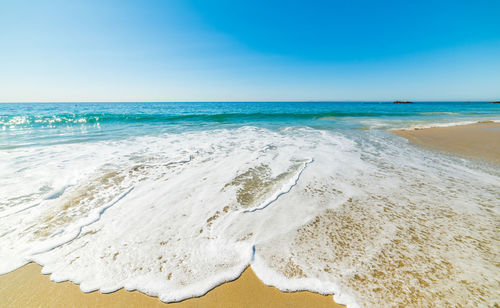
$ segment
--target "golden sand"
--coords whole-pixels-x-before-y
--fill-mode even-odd
[[[496,163],[500,163],[500,123],[488,121],[483,121],[475,124],[447,127],[438,127],[413,130],[399,130],[393,131],[398,135],[407,139],[412,143],[417,145],[468,158],[476,159],[480,159]]]
[[[165,304],[157,298],[148,296],[136,291],[131,292],[121,289],[116,292],[108,294],[103,294],[97,291],[89,293],[83,293],[78,286],[70,282],[57,283],[50,281],[49,276],[41,274],[41,267],[33,262],[5,275],[0,275],[0,307],[12,307],[164,307],[168,308],[203,307],[345,307],[334,303],[333,297],[305,291],[297,292],[282,292],[275,288],[266,285],[257,278],[251,268],[247,268],[239,278],[234,281],[220,285],[201,297],[189,299],[178,303]]]

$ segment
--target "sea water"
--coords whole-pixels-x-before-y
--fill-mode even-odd
[[[223,282],[234,279],[249,265],[263,282],[283,290],[307,290],[334,295],[336,301],[350,306],[489,306],[499,303],[500,251],[500,171],[497,165],[463,159],[412,146],[404,139],[391,133],[389,129],[454,125],[489,120],[500,121],[500,105],[481,103],[434,102],[409,104],[362,102],[269,102],[249,103],[110,103],[0,104],[0,273],[7,273],[31,261],[38,262],[54,281],[69,280],[79,284],[83,291],[111,292],[123,287],[128,290],[137,290],[169,302],[201,295]]]

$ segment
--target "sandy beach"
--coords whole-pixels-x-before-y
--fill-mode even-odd
[[[178,303],[163,303],[155,297],[151,297],[136,291],[130,292],[122,289],[105,295],[97,291],[89,293],[83,293],[76,284],[69,282],[57,283],[50,280],[49,275],[41,275],[41,265],[30,263],[19,269],[5,275],[0,275],[0,300],[2,307],[171,307],[175,308],[194,307],[323,307],[346,307],[334,303],[332,296],[323,295],[305,291],[301,292],[282,292],[275,288],[263,284],[256,276],[249,266],[237,280],[223,284],[215,288],[202,297],[189,299]]]
[[[468,158],[485,160],[491,162],[500,163],[500,123],[492,122],[479,122],[477,123],[468,125],[445,127],[438,127],[410,130],[394,130],[396,134],[407,139],[413,144]]]
[[[57,283],[50,280],[49,275],[41,275],[41,267],[33,262],[10,273],[0,276],[0,302],[2,307],[345,307],[334,303],[332,295],[323,295],[305,291],[301,292],[283,292],[260,281],[249,266],[236,281],[225,283],[213,289],[201,297],[188,299],[178,303],[163,303],[158,298],[149,296],[136,291],[130,292],[122,289],[109,294],[103,294],[97,291],[84,294],[76,284],[69,282]],[[478,123],[470,125],[395,131],[397,135],[407,138],[411,143],[452,154],[499,163],[500,161],[500,144],[499,139],[500,123]]]
[[[500,1],[387,1],[381,5],[374,1],[251,1],[4,1],[0,2],[0,43],[0,142],[0,308],[158,307],[343,308],[500,307],[500,73]]]

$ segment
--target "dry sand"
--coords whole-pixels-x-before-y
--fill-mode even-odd
[[[148,296],[136,291],[129,292],[122,289],[110,294],[103,294],[99,292],[83,293],[78,286],[69,282],[57,283],[50,281],[49,276],[41,274],[41,267],[33,262],[5,275],[0,275],[0,307],[12,307],[156,307],[178,308],[191,307],[346,307],[334,303],[332,296],[327,296],[305,291],[301,292],[282,292],[275,288],[263,284],[255,275],[249,266],[237,280],[223,284],[215,288],[202,297],[189,299],[179,303],[164,304],[157,298]]]
[[[407,139],[413,144],[468,158],[479,159],[500,164],[500,123],[490,122],[479,122],[479,123],[461,126],[439,127],[411,130],[394,130],[396,134]]]

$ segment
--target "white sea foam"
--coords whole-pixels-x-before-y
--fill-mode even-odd
[[[488,121],[499,123],[500,119],[497,117],[476,117],[469,119],[462,119],[458,118],[454,119],[448,119],[444,118],[440,120],[426,119],[428,120],[420,119],[411,120],[405,119],[376,118],[368,119],[364,119],[359,121],[365,128],[374,129],[410,130],[437,127],[445,127],[466,125],[471,124],[475,124],[479,122]]]
[[[487,121],[488,122],[500,123],[500,119],[490,119],[486,120],[482,119],[481,121],[464,121],[442,122],[436,123],[434,122],[414,125],[409,127],[401,128],[404,130],[411,130],[428,128],[439,127],[446,127],[459,126],[466,125],[475,124]]]
[[[249,264],[264,282],[284,290],[308,290],[335,295],[335,300],[350,306],[420,305],[488,305],[498,300],[498,235],[500,189],[498,171],[467,161],[407,146],[403,140],[382,131],[352,131],[347,135],[305,128],[291,128],[275,131],[251,127],[237,129],[179,133],[114,141],[8,150],[1,153],[0,208],[0,273],[9,272],[30,261],[39,262],[54,281],[72,280],[84,291],[112,292],[117,289],[138,290],[166,301],[176,301],[203,294],[220,283],[236,278]]]

